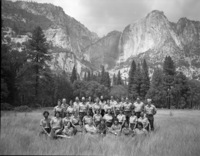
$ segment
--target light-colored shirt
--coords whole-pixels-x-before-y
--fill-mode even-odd
[[[79,111],[79,104],[81,103],[77,102],[74,102],[73,105],[75,111]]]
[[[74,116],[73,114],[70,118],[72,123],[74,124],[78,124],[79,120],[79,118]]]
[[[110,105],[107,105],[107,103],[104,107],[105,112],[109,111],[107,110],[112,110],[114,108]]]
[[[110,100],[110,105],[114,107],[117,103],[115,100]]]
[[[53,117],[50,122],[51,127],[54,128],[62,128],[62,118],[61,117],[57,118],[58,117]]]
[[[137,116],[133,115],[135,116],[130,116],[129,121],[129,123],[134,124],[132,123],[137,123]]]
[[[55,106],[54,108],[54,112],[60,112],[60,114],[63,110],[63,107],[59,106]]]
[[[71,114],[74,112],[74,108],[71,106],[69,106],[66,111],[67,112]]]
[[[123,104],[122,106],[121,103],[117,103],[114,108],[114,109],[118,111],[122,108],[123,108]]]
[[[100,101],[99,103],[101,107],[101,109],[103,109],[106,103],[105,101]]]
[[[93,117],[94,122],[100,122],[102,118],[101,114],[97,115],[99,114],[95,114]]]
[[[91,102],[87,102],[87,104],[86,104],[89,109],[92,109],[93,107],[93,103]]]
[[[66,117],[62,119],[62,124],[65,126],[67,126],[68,123],[71,122],[71,118],[70,117]]]
[[[86,104],[80,103],[79,106],[79,112],[86,112],[87,110],[87,105]]]
[[[106,120],[104,121],[111,123],[113,119],[113,116],[108,114],[105,114],[103,118],[104,119]]]
[[[144,103],[142,102],[138,103],[137,100],[134,104],[134,111],[137,112],[141,112],[144,106]]]
[[[67,104],[62,104],[61,106],[64,112],[66,112],[69,105]]]
[[[100,105],[95,103],[93,106],[93,109],[94,111],[101,110],[101,106]]]
[[[144,128],[149,124],[149,120],[145,117],[144,118],[140,117],[139,119],[138,117],[138,122],[141,122],[142,123]]]
[[[49,118],[45,119],[47,118],[44,118],[40,120],[40,126],[44,127],[45,128],[50,128],[51,127],[50,124],[51,119]]]
[[[91,126],[87,124],[86,123],[85,128],[86,132],[91,133],[96,133],[97,130],[95,126],[91,125]]]
[[[118,114],[117,117],[118,121],[122,123],[126,120],[126,118],[124,114]]]
[[[83,117],[83,120],[84,124],[89,124],[92,119],[92,117],[91,116],[87,116],[87,115]]]
[[[145,113],[149,115],[155,115],[157,111],[154,105],[152,103],[149,107],[148,103],[144,108]]]

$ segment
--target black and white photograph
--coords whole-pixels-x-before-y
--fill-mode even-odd
[[[1,4],[1,103],[0,144],[0,155],[50,155],[105,156],[200,156],[200,0],[0,0]]]

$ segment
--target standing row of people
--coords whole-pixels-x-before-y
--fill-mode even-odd
[[[145,131],[154,130],[154,115],[156,114],[156,110],[155,106],[151,103],[151,99],[147,99],[147,106],[142,102],[138,96],[137,100],[133,103],[131,103],[128,98],[121,98],[120,102],[117,98],[116,102],[113,97],[109,100],[104,101],[102,95],[99,100],[97,97],[94,104],[90,96],[87,101],[83,96],[81,102],[80,102],[78,97],[76,97],[74,104],[71,100],[69,104],[67,104],[65,99],[62,100],[62,104],[58,99],[58,105],[54,109],[54,115],[56,116],[49,120],[49,127],[51,127],[51,133],[58,134],[63,134],[68,135],[75,134],[81,132],[87,132],[91,133],[102,132],[102,134],[106,134],[108,132],[116,135],[120,133],[132,134],[134,132],[139,128],[141,131]],[[42,123],[45,119],[41,120],[41,126],[43,125]],[[47,128],[48,133],[50,133]]]

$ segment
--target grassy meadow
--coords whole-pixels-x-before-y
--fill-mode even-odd
[[[128,156],[132,155],[139,156],[200,156],[200,110],[159,110],[155,118],[155,132],[150,133],[150,135],[146,137],[125,138],[123,137],[107,136],[103,138],[99,138],[98,136],[93,137],[86,135],[81,135],[68,139],[64,139],[50,140],[49,138],[39,137],[40,127],[39,122],[42,117],[43,110],[36,110],[36,111],[24,113],[8,112],[1,112],[1,127],[0,150],[0,155],[16,155],[20,154],[25,155],[44,155],[89,155]]]

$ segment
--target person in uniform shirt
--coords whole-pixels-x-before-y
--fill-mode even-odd
[[[105,105],[104,107],[105,113],[107,113],[109,109],[112,113],[113,112],[113,108],[110,103],[110,100],[107,100]]]
[[[68,112],[70,116],[73,115],[74,109],[73,105],[73,101],[71,100],[70,99],[69,105],[66,110],[66,112]]]
[[[84,126],[86,134],[87,133],[92,134],[96,134],[97,133],[97,129],[96,128],[93,124],[92,120],[90,120],[89,124],[87,124]]]
[[[144,112],[141,112],[140,117],[139,119],[138,117],[138,122],[141,122],[143,124],[143,128],[147,130],[148,132],[149,130],[149,121],[146,116]]]
[[[83,119],[83,118],[86,114],[87,110],[87,106],[85,101],[85,97],[82,97],[82,102],[79,103],[79,115],[81,122]]]
[[[117,99],[116,104],[113,109],[114,109],[114,113],[116,117],[120,112],[120,109],[123,107],[119,101],[119,99]]]
[[[105,101],[103,96],[101,96],[100,99],[101,113],[102,116],[104,116],[105,112],[104,107],[106,103],[106,101]]]
[[[147,130],[143,128],[143,124],[140,122],[138,122],[137,127],[134,131],[134,136],[146,136],[148,134]]]
[[[137,99],[135,103],[133,104],[134,110],[136,114],[136,115],[139,119],[140,116],[140,114],[143,110],[144,108],[144,104],[141,100],[140,102],[140,98],[138,96]]]
[[[129,125],[127,121],[124,123],[124,126],[121,131],[121,134],[124,136],[133,136],[133,132],[129,127]]]
[[[52,118],[50,122],[51,128],[50,136],[54,138],[56,135],[62,132],[63,125],[62,122],[61,114],[58,110],[55,114],[55,117]]]
[[[137,124],[137,116],[136,116],[134,111],[132,109],[131,115],[129,119],[129,128],[130,126],[131,130],[134,130],[136,128]]]
[[[54,117],[56,114],[56,112],[60,112],[61,116],[63,113],[63,108],[61,106],[61,101],[59,99],[58,102],[57,106],[55,106],[53,112],[54,110]]]
[[[113,106],[115,106],[117,102],[115,101],[113,96],[111,96],[110,101],[111,106],[115,107]]]
[[[90,112],[88,111],[87,110],[87,114],[84,116],[82,122],[83,120],[83,125],[86,126],[84,125],[89,124],[89,123],[92,119],[93,120],[91,115],[90,117]]]
[[[76,97],[75,100],[74,105],[73,103],[74,111],[75,111],[79,113],[79,104],[80,102],[78,97]]]
[[[102,115],[100,114],[100,110],[97,110],[97,113],[93,116],[94,126],[95,124],[96,128],[102,119]]]
[[[78,112],[72,112],[74,113],[70,116],[71,122],[73,125],[73,126],[77,126],[80,120]]]
[[[40,120],[40,125],[42,129],[42,132],[41,130],[40,135],[45,134],[49,135],[51,130],[50,122],[51,120],[49,117],[49,112],[48,111],[44,111],[43,114],[44,118]]]
[[[132,107],[132,103],[130,102],[129,101],[128,97],[126,97],[126,100],[123,106],[124,110],[124,114],[126,117],[126,121],[129,122],[129,118],[131,114]]]
[[[66,112],[69,105],[66,103],[66,99],[64,98],[63,98],[61,106],[63,110],[62,118],[63,117],[65,117]]]
[[[113,116],[111,115],[111,111],[112,110],[108,109],[106,114],[104,115],[103,119],[105,120],[106,124],[106,125],[109,129],[112,125],[113,120]]]
[[[107,127],[104,119],[103,118],[100,122],[100,124],[98,124],[97,129],[97,133],[99,133],[101,135],[105,136],[108,129]]]
[[[117,119],[115,119],[109,131],[111,134],[118,135],[120,134],[122,126],[119,124]]]
[[[120,113],[117,115],[117,119],[118,119],[120,125],[124,125],[124,123],[126,120],[126,118],[124,114],[123,113],[123,109],[120,109]]]
[[[63,126],[65,126],[69,123],[67,122],[71,122],[71,117],[69,113],[70,112],[66,112],[65,116],[62,120],[62,121]]]
[[[88,98],[87,106],[91,116],[93,116],[93,104],[91,96]]]
[[[101,111],[101,106],[99,102],[99,98],[97,96],[96,101],[96,102],[93,106],[93,114],[96,114],[98,109],[99,110]]]
[[[83,122],[80,120],[79,119],[78,125],[75,126],[75,134],[83,134],[84,133],[84,129]]]
[[[152,104],[151,103],[152,100],[151,99],[147,99],[147,104],[144,108],[144,112],[146,113],[146,117],[148,118],[150,125],[151,130],[153,131],[154,129],[154,115],[155,115],[157,111],[155,106]]]

